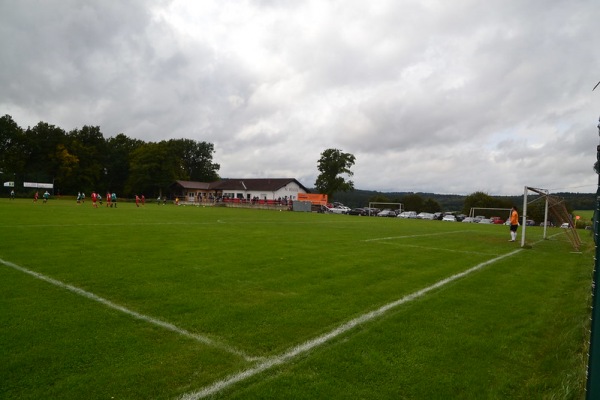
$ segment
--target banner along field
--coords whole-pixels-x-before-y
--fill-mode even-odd
[[[63,399],[288,398],[300,399],[395,398],[581,398],[585,387],[593,242],[582,230],[582,252],[574,252],[563,231],[550,227],[548,240],[542,240],[542,227],[527,227],[528,250],[510,242],[507,226],[229,208],[120,203],[117,209],[57,200],[47,202],[0,199],[0,398],[17,399],[59,398]]]

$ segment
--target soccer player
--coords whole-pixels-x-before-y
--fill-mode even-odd
[[[111,200],[111,195],[108,191],[106,194],[106,197],[107,209],[109,206],[112,207]]]
[[[97,199],[98,197],[95,191],[94,190],[91,194],[92,204],[93,204],[93,208],[98,208],[97,203]]]
[[[510,217],[510,233],[511,237],[510,242],[515,242],[517,237],[518,221],[519,218],[516,206],[513,206],[512,209]]]

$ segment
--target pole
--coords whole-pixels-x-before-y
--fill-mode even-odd
[[[544,197],[545,197],[545,211],[544,222],[545,222],[544,226],[543,235],[543,239],[547,239],[547,235],[548,219],[548,192],[546,189],[545,193],[546,193]]]
[[[528,188],[526,185],[524,188],[524,192],[522,214],[522,224],[521,243],[521,247],[524,247],[525,243],[526,226],[527,204],[527,200]]]
[[[595,167],[596,172],[599,174],[594,223],[594,236],[596,247],[594,268],[592,286],[592,310],[590,335],[589,358],[587,375],[586,398],[588,400],[600,399],[600,291],[599,287],[600,281],[600,270],[599,266],[600,254],[600,245],[598,236],[600,232],[600,144],[597,147],[597,161]],[[600,135],[600,123],[598,127]]]

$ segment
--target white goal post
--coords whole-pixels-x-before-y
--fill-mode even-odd
[[[380,202],[369,202],[369,215],[371,215],[371,209],[376,208],[380,208],[376,206],[382,206],[382,208],[388,208],[396,210],[396,208],[400,212],[404,211],[403,210],[403,204],[401,203]]]
[[[543,228],[543,239],[547,239],[548,217],[550,211],[557,224],[567,223],[568,225],[564,230],[575,250],[579,251],[581,245],[581,241],[579,237],[572,217],[567,211],[564,200],[556,196],[551,195],[547,189],[541,189],[525,186],[524,188],[523,205],[522,220],[521,247],[525,246],[526,234],[527,205],[542,199],[545,201]],[[528,202],[528,192],[533,192],[540,196]]]

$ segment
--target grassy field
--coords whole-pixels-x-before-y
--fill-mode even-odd
[[[528,250],[510,242],[507,226],[224,208],[119,204],[117,208],[92,208],[91,201],[79,206],[68,201],[0,200],[0,399],[174,399],[178,398],[277,399],[449,399],[580,399],[584,394],[593,249],[590,235],[582,233],[582,252],[574,252],[560,228],[549,229],[549,239],[542,240],[542,228],[527,228]]]

